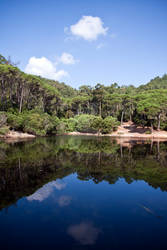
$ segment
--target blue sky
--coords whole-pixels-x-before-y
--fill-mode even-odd
[[[136,86],[147,82],[151,79],[158,75],[162,76],[167,70],[167,1],[163,0],[102,0],[86,0],[82,1],[78,0],[29,0],[25,1],[21,0],[0,0],[0,9],[1,13],[0,18],[1,29],[0,46],[0,53],[6,56],[11,56],[13,61],[20,61],[19,67],[27,72],[39,74],[62,81],[74,87],[78,87],[84,84],[94,85],[98,83],[109,85],[114,82],[127,85],[132,84]]]

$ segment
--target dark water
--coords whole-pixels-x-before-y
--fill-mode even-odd
[[[158,143],[127,141],[117,142],[107,138],[75,137],[61,137],[41,138],[27,142],[7,143],[0,141],[0,249],[41,249],[102,249],[107,250],[114,249],[167,249],[167,143]]]

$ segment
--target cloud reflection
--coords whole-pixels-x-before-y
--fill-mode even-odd
[[[58,202],[59,206],[63,207],[64,206],[68,206],[70,203],[72,199],[72,197],[70,196],[62,195],[64,196],[60,196],[60,199],[59,197]]]
[[[47,198],[48,198],[51,193],[52,193],[55,187],[57,190],[61,190],[65,188],[66,187],[66,183],[60,182],[58,179],[57,181],[53,181],[45,185],[41,188],[36,191],[36,192],[29,196],[27,198],[28,201],[32,201],[35,200],[41,202]]]
[[[68,228],[67,233],[70,235],[77,241],[81,244],[84,245],[91,245],[95,244],[96,240],[97,240],[98,236],[101,231],[97,228],[90,222],[82,222],[79,224],[73,225]]]

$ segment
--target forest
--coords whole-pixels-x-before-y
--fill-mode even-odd
[[[136,87],[132,85],[126,86],[124,85],[120,86],[116,83],[105,86],[99,82],[93,87],[88,84],[80,86],[79,89],[75,89],[62,82],[46,79],[39,76],[30,75],[23,72],[10,60],[0,54],[0,135],[4,135],[10,130],[26,132],[39,136],[43,136],[51,134],[62,134],[75,131],[84,132],[108,134],[117,129],[117,127],[125,121],[133,121],[134,123],[143,127],[150,127],[150,134],[153,129],[160,130],[160,129],[167,130],[167,73],[161,77],[157,77],[151,80],[147,84]]]

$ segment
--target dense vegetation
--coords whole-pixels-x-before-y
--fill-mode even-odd
[[[129,86],[120,86],[116,83],[106,86],[98,83],[93,87],[86,85],[81,86],[78,90],[74,89],[66,84],[36,76],[26,74],[13,65],[11,61],[6,59],[0,55],[0,134],[5,134],[8,129],[12,129],[32,133],[38,135],[44,135],[52,133],[62,133],[76,131],[82,132],[103,133],[109,133],[116,129],[119,123],[130,120],[140,125],[152,127],[152,129],[167,129],[167,74],[161,78],[157,77],[145,85],[139,87]]]

